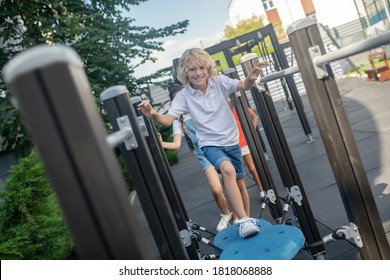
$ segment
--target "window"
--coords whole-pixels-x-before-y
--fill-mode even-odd
[[[262,0],[264,9],[266,10],[270,9],[274,7],[273,1],[271,0]]]

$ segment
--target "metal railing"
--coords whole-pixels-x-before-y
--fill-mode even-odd
[[[387,32],[376,37],[361,41],[339,49],[327,54],[322,54],[318,56],[313,59],[313,64],[318,67],[322,66],[330,62],[340,59],[346,58],[372,49],[379,46],[385,45],[390,43],[390,32]],[[297,65],[284,69],[280,71],[269,74],[261,78],[261,82],[264,83],[279,79],[286,76],[295,74],[301,71]],[[316,46],[313,46],[313,51],[315,51]]]
[[[359,249],[360,254],[363,259],[390,259],[390,249],[366,173],[343,105],[341,96],[330,67],[325,64],[333,60],[349,56],[386,44],[390,43],[390,33],[386,33],[377,37],[348,46],[331,53],[322,55],[325,50],[316,21],[312,19],[304,19],[293,23],[287,30],[291,47],[295,55],[300,72],[307,91],[308,98],[322,138],[329,161],[350,222],[357,226],[361,235],[362,245]]]

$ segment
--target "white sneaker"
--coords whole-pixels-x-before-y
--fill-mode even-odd
[[[257,225],[256,224],[256,220],[253,218],[244,218],[239,221],[239,231],[240,237],[245,238],[252,236],[256,234],[260,231]]]
[[[218,224],[216,229],[218,232],[226,228],[226,226],[227,228],[232,217],[232,213],[227,214],[229,215],[220,214],[221,218]]]

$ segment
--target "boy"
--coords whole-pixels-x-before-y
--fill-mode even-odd
[[[238,133],[237,126],[227,101],[229,95],[237,91],[248,90],[252,87],[259,76],[262,68],[267,64],[261,61],[251,72],[246,79],[241,80],[233,79],[223,75],[218,75],[213,60],[209,54],[200,48],[194,48],[184,51],[179,63],[178,79],[186,87],[179,92],[173,101],[167,115],[161,115],[147,102],[141,102],[139,108],[146,116],[165,126],[171,125],[174,120],[187,113],[191,115],[199,142],[199,146],[208,160],[213,164],[215,168],[222,176],[224,182],[226,195],[233,211],[237,215],[240,227],[239,231],[240,237],[245,238],[257,234],[259,230],[254,219],[249,218],[249,207],[244,207],[243,199],[249,199],[242,196],[239,188],[245,185],[241,150],[238,144]]]

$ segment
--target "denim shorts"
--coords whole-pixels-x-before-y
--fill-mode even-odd
[[[212,165],[207,158],[206,158],[201,149],[197,148],[199,149],[195,149],[195,151],[197,158],[198,162],[201,164],[202,168],[203,171],[210,166],[212,166]]]
[[[188,119],[190,120],[185,121],[185,125],[190,137],[195,149],[195,153],[197,157],[197,159],[201,165],[203,171],[210,166],[212,166],[212,165],[205,156],[202,151],[199,147],[198,145],[198,141],[195,130],[193,126],[192,119]]]
[[[238,144],[233,146],[208,146],[202,147],[202,151],[210,163],[213,164],[217,171],[220,172],[219,167],[222,162],[227,160],[232,163],[236,171],[236,179],[240,179],[244,178],[244,171],[242,158],[241,149]]]

